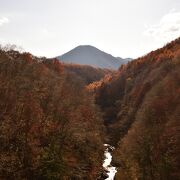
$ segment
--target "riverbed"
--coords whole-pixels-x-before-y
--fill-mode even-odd
[[[112,160],[112,156],[111,154],[112,152],[115,148],[112,146],[108,144],[104,144],[105,148],[104,154],[105,158],[103,163],[103,167],[105,170],[106,172],[107,170],[107,176],[109,176],[105,179],[108,180],[114,180],[115,175],[117,171],[117,168],[111,165]]]

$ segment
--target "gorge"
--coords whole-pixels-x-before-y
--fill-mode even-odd
[[[156,180],[170,180],[168,179],[178,180],[180,176],[179,171],[179,161],[180,139],[179,135],[180,97],[180,37],[162,48],[153,51],[146,55],[121,66],[117,71],[78,65],[61,63],[57,58],[46,58],[38,57],[26,52],[21,53],[15,50],[0,48],[0,166],[0,179],[53,179],[57,180],[76,179],[80,180],[85,179],[92,180],[100,178],[104,167],[107,176],[106,178],[110,180],[116,179],[129,180],[139,179]]]

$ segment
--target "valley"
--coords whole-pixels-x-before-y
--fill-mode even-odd
[[[21,53],[12,49],[0,49],[0,141],[1,145],[0,150],[0,179],[55,179],[59,180],[75,179],[79,180],[87,179],[92,180],[96,179],[123,180],[145,179],[150,180],[160,180],[179,179],[180,175],[178,170],[179,166],[179,161],[180,139],[179,135],[180,99],[180,37],[165,46],[144,56],[125,64],[121,65],[117,70],[96,68],[88,65],[71,64],[67,64],[56,58],[40,58],[26,52]]]
[[[178,171],[179,163],[180,137],[179,137],[180,97],[179,89],[180,87],[180,39],[176,39],[162,48],[151,52],[145,56],[137,59],[126,65],[121,66],[117,72],[113,74],[108,78],[107,77],[97,83],[91,84],[90,87],[95,93],[96,104],[100,106],[103,113],[103,118],[107,129],[108,141],[106,141],[117,148],[112,152],[113,157],[113,163],[117,168],[116,179],[150,179],[154,180],[165,179],[178,179],[180,175]]]
[[[0,180],[180,180],[180,0],[51,0],[0,0]]]

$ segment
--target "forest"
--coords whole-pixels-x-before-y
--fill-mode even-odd
[[[82,76],[77,75],[82,69],[78,69],[76,73],[73,66],[67,67],[55,59],[38,58],[28,53],[20,53],[17,51],[9,49],[1,49],[0,52],[0,145],[0,179],[82,179],[88,177],[93,180],[99,175],[101,168],[101,164],[103,157],[103,139],[104,127],[101,114],[97,107],[96,107],[90,94],[86,91],[84,87],[89,81],[96,80],[103,76],[104,70],[97,70],[90,67],[86,67],[87,71],[97,72],[97,76],[92,75]]]
[[[102,164],[104,157],[104,142],[117,147],[113,152],[113,163],[117,168],[117,173],[114,179],[131,180],[178,180],[180,177],[179,167],[180,167],[180,119],[180,37],[162,48],[153,51],[146,55],[121,66],[117,71],[102,69],[84,65],[66,64],[61,62],[55,58],[50,59],[43,57],[38,57],[26,52],[21,52],[11,49],[0,48],[0,179],[5,180],[18,180],[25,179],[30,180],[34,179],[41,180],[77,180],[81,179],[88,180],[102,179]]]
[[[116,147],[113,157],[114,164],[118,167],[118,172],[115,179],[132,180],[136,179],[141,180],[170,180],[168,179],[178,180],[180,177],[179,167],[180,167],[180,111],[180,37],[162,48],[152,52],[125,65],[121,66],[117,72],[105,78],[98,82],[89,85],[89,89],[95,92],[96,96],[96,103],[100,106],[103,113],[103,118],[108,131],[109,142],[113,143]]]

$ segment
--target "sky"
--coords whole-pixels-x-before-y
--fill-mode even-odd
[[[92,45],[114,56],[136,58],[144,55],[151,51],[163,46],[168,42],[180,36],[180,0],[0,0],[0,44],[15,44],[21,47],[26,51],[38,56],[54,57],[62,54],[74,48],[79,45]]]

